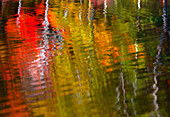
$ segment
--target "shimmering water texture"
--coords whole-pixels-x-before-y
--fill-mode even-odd
[[[170,117],[170,23],[170,0],[73,0],[0,0],[0,94],[0,117],[130,117],[134,116],[141,117]]]

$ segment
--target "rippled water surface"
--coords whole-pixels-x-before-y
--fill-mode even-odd
[[[0,117],[124,117],[128,116],[147,117],[170,117],[170,22],[170,0],[70,0],[0,0],[0,94]]]

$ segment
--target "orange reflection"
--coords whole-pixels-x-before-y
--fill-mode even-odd
[[[47,70],[51,69],[43,63],[42,59],[42,55],[41,57],[42,51],[43,51],[45,55],[48,59],[49,54],[44,52],[45,51],[47,51],[39,44],[42,39],[42,34],[44,33],[39,31],[40,27],[42,29],[44,28],[43,23],[42,17],[44,16],[45,7],[44,7],[43,3],[39,5],[38,5],[36,10],[36,14],[27,13],[26,14],[22,8],[19,17],[15,18],[11,18],[7,20],[5,28],[6,34],[9,57],[10,64],[7,63],[6,68],[5,70],[4,68],[3,79],[5,81],[7,81],[7,94],[9,101],[5,102],[5,105],[10,106],[10,108],[4,109],[1,112],[1,114],[8,113],[10,113],[9,116],[14,117],[26,117],[30,115],[30,110],[28,110],[29,105],[25,104],[25,103],[27,99],[23,100],[23,97],[26,96],[26,90],[23,95],[23,93],[16,89],[19,88],[25,85],[27,85],[25,81],[26,80],[30,78],[32,78],[32,82],[28,85],[37,85],[37,87],[33,89],[36,90],[40,90],[44,88],[43,84],[45,79],[46,83],[45,87],[49,87],[50,78],[49,75],[49,71]],[[44,79],[41,78],[41,74],[39,74],[43,72],[44,78]],[[41,67],[43,67],[44,71],[41,71]],[[18,80],[18,83],[15,83],[16,80]],[[20,73],[17,75],[15,74]]]

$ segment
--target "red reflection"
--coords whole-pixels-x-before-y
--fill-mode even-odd
[[[20,90],[16,90],[22,85],[24,86],[26,82],[22,81],[28,78],[32,78],[33,79],[32,83],[35,83],[32,85],[39,85],[33,90],[37,89],[35,90],[44,89],[41,85],[43,79],[40,79],[40,74],[41,70],[45,70],[43,72],[44,78],[47,78],[49,83],[50,81],[49,73],[48,69],[49,70],[48,66],[44,66],[44,62],[42,62],[42,60],[41,56],[43,47],[39,44],[42,39],[43,31],[40,31],[40,29],[44,29],[43,23],[44,19],[45,8],[44,3],[40,3],[42,4],[36,6],[36,8],[35,13],[26,13],[22,8],[19,15],[19,17],[15,18],[11,18],[7,20],[5,28],[8,48],[9,56],[8,60],[10,63],[6,65],[3,73],[3,80],[8,82],[7,83],[7,92],[8,100],[10,101],[5,102],[5,105],[10,106],[10,108],[4,109],[2,110],[0,114],[9,113],[10,113],[9,116],[14,117],[26,117],[30,114],[28,109],[28,105],[23,102],[25,102],[23,99],[24,94],[21,93]],[[16,79],[20,80],[22,80],[17,83],[14,82]],[[44,52],[44,53],[46,57],[49,55]],[[43,80],[47,81],[47,79]],[[36,83],[33,82],[36,81]],[[43,67],[42,69],[40,68]]]
[[[94,7],[98,9],[101,9],[106,6],[103,5],[108,5],[109,7],[111,0],[90,0],[94,6]]]

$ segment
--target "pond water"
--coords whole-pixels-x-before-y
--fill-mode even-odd
[[[148,117],[166,117],[170,116],[170,20],[170,0],[0,0],[0,74],[0,117],[127,117],[131,116]]]

